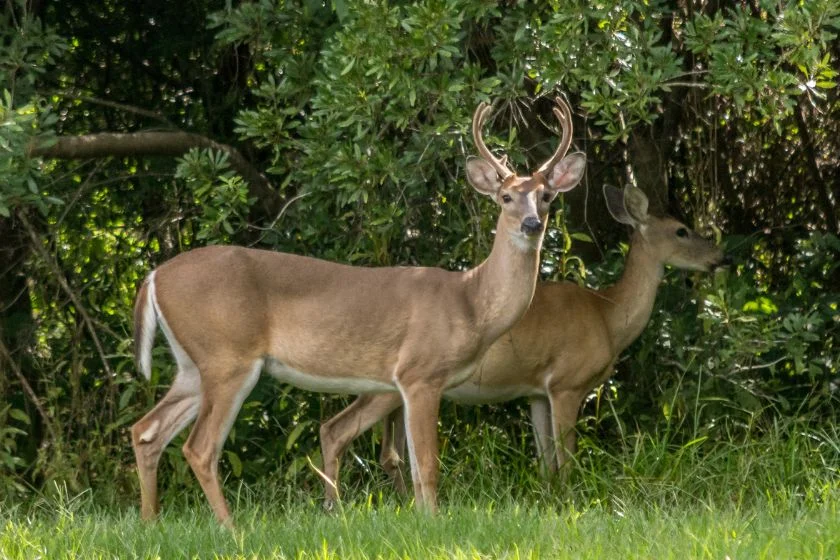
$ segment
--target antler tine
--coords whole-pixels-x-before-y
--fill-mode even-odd
[[[548,171],[561,159],[565,156],[571,144],[573,127],[572,120],[571,111],[568,104],[559,96],[554,99],[558,106],[553,108],[553,112],[560,122],[563,132],[561,141],[556,150],[549,160],[539,167],[538,172],[543,173]]]
[[[492,109],[488,103],[482,102],[476,110],[473,117],[472,132],[475,144],[480,156],[493,166],[502,180],[514,175],[514,171],[509,168],[506,164],[507,159],[506,155],[502,161],[495,157],[490,151],[485,144],[482,137],[482,129],[485,119]]]

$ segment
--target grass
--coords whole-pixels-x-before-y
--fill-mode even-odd
[[[665,508],[642,503],[624,504],[619,508],[598,504],[580,508],[571,504],[558,508],[540,504],[486,503],[479,506],[449,505],[438,516],[429,516],[391,504],[374,507],[355,505],[335,514],[324,514],[316,504],[273,504],[267,500],[237,504],[237,529],[229,532],[217,526],[206,509],[169,511],[154,525],[141,524],[135,509],[120,511],[104,510],[87,503],[46,513],[15,511],[3,515],[0,556],[11,559],[50,558],[522,558],[840,558],[840,519],[837,496],[828,501],[817,506],[768,500],[748,508],[686,508],[677,503]]]
[[[627,434],[616,450],[605,450],[584,438],[568,485],[547,485],[535,475],[531,456],[517,452],[492,434],[465,443],[469,452],[450,450],[442,458],[441,513],[435,516],[424,515],[396,497],[369,471],[353,478],[354,461],[346,461],[347,480],[367,480],[348,484],[345,491],[348,502],[331,514],[321,511],[319,491],[304,490],[301,483],[226,484],[237,528],[231,532],[217,526],[202,495],[195,489],[169,488],[164,497],[164,514],[158,522],[148,525],[139,521],[135,496],[112,496],[106,488],[73,496],[60,486],[28,503],[6,504],[0,513],[0,559],[57,558],[306,558],[329,559],[374,558],[716,558],[840,558],[840,435],[835,428],[812,429],[793,423],[774,427],[761,437],[711,441],[699,437],[677,445],[666,432]]]

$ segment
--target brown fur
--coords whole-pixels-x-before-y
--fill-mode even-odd
[[[539,283],[529,310],[515,326],[492,345],[469,380],[445,393],[448,399],[476,404],[526,396],[532,399],[532,421],[544,469],[554,471],[561,467],[575,447],[574,425],[583,398],[595,387],[608,379],[619,354],[637,338],[648,322],[665,264],[706,271],[721,263],[723,255],[720,249],[674,219],[647,216],[645,198],[643,208],[634,208],[642,220],[633,222],[638,228],[631,239],[631,248],[621,280],[605,290],[595,291],[569,283]],[[400,401],[387,394],[363,396],[321,427],[322,451],[326,476],[337,481],[339,459],[351,441],[364,430],[399,407]],[[391,418],[383,435],[382,463],[400,487],[398,466],[400,449],[392,441],[403,441],[402,425]],[[327,505],[338,498],[337,485],[328,485],[326,491]],[[632,191],[632,196],[637,199],[641,191]]]
[[[515,323],[528,308],[536,283],[540,249],[550,202],[558,192],[573,188],[583,175],[584,159],[576,153],[554,164],[550,182],[521,176],[504,187],[496,172],[480,160],[469,161],[468,176],[475,189],[494,197],[501,207],[493,248],[486,261],[465,273],[418,267],[369,268],[348,266],[302,256],[229,246],[206,247],[181,254],[157,268],[146,292],[142,287],[137,304],[138,334],[150,331],[142,322],[146,295],[154,293],[160,320],[171,332],[166,336],[180,361],[178,374],[172,388],[157,406],[131,429],[141,484],[141,510],[146,520],[157,515],[156,468],[163,446],[197,413],[197,418],[183,451],[220,522],[230,524],[230,514],[217,478],[218,455],[242,400],[256,381],[254,368],[264,362],[293,383],[339,392],[393,391],[409,411],[407,424],[418,505],[436,510],[437,460],[437,414],[442,391],[467,377],[489,346]],[[539,230],[524,234],[524,224],[537,221]]]

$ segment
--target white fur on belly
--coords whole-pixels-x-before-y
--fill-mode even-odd
[[[273,358],[268,358],[265,363],[265,370],[272,376],[281,381],[302,389],[317,392],[323,392],[345,394],[355,394],[383,392],[392,392],[398,390],[395,386],[387,382],[362,378],[346,377],[326,377],[296,370]]]
[[[444,398],[462,404],[486,404],[511,400],[522,397],[539,396],[545,395],[545,391],[530,385],[489,386],[468,381],[445,391]]]

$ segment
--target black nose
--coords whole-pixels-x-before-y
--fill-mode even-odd
[[[731,265],[733,264],[733,260],[731,256],[729,255],[724,255],[718,266],[726,267]]]
[[[521,231],[526,234],[531,235],[541,231],[542,227],[542,223],[537,217],[529,216],[524,219],[521,225]]]

